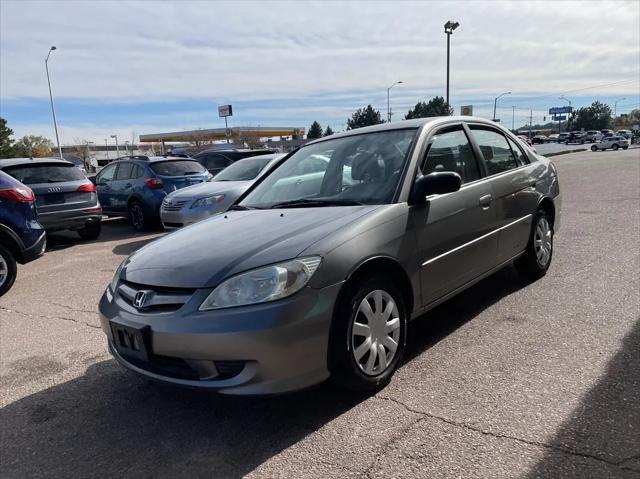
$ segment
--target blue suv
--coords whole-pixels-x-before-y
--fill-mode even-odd
[[[159,212],[162,201],[166,195],[178,189],[208,181],[211,176],[205,167],[196,161],[178,157],[161,157],[131,156],[120,158],[110,163],[99,172],[95,179],[99,200],[105,215],[127,217],[134,228],[139,231],[143,230],[159,223]]]
[[[0,171],[0,297],[12,287],[15,280],[17,272],[16,262],[23,264],[37,258],[43,254],[46,246],[46,238],[45,231],[38,221],[35,205],[35,197],[32,190],[7,174]]]

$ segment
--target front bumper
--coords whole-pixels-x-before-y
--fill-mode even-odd
[[[177,385],[215,390],[225,394],[249,395],[282,393],[312,386],[328,378],[327,357],[329,333],[334,306],[341,283],[318,290],[308,287],[289,298],[269,303],[203,312],[196,310],[209,293],[210,289],[196,291],[186,303],[176,311],[168,313],[140,313],[119,295],[113,296],[110,290],[105,291],[99,306],[101,326],[108,338],[109,348],[115,359],[127,368],[154,379]],[[117,348],[110,322],[134,328],[145,328],[149,331],[148,346],[148,360],[141,361],[135,358],[128,358]],[[230,373],[220,374],[220,368],[240,363],[240,367]]]
[[[160,218],[165,229],[174,229],[193,224],[211,217],[212,216],[219,213],[220,208],[210,207],[191,208],[187,205],[181,209],[176,211],[168,211],[163,207],[160,208]]]

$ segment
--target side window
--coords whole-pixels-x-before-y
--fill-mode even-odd
[[[457,173],[461,176],[463,183],[467,183],[476,180],[480,178],[480,173],[478,165],[470,143],[464,131],[460,126],[453,130],[449,129],[438,133],[433,137],[422,168],[423,175],[439,171],[452,171]]]
[[[107,166],[101,170],[98,174],[96,178],[96,183],[105,183],[113,180],[118,165],[114,164]]]
[[[519,166],[522,166],[529,163],[528,159],[527,158],[521,149],[511,138],[507,137],[507,139],[512,150],[513,154],[514,154]]]
[[[131,177],[136,179],[144,176],[144,170],[141,166],[137,165],[134,165]]]
[[[228,166],[229,162],[227,158],[222,155],[218,154],[211,154],[206,156],[205,162],[204,166],[209,170],[221,170]]]
[[[492,175],[507,171],[518,167],[518,164],[504,135],[496,131],[477,127],[472,125],[471,128],[474,137],[483,155],[488,174]]]
[[[131,163],[121,163],[119,167],[116,175],[115,180],[123,180],[130,179],[131,177],[132,167],[135,166]]]

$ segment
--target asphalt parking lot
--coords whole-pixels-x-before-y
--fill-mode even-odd
[[[547,277],[529,285],[521,282],[510,267],[501,271],[411,324],[408,357],[388,388],[372,397],[351,396],[325,385],[302,393],[268,398],[230,398],[159,385],[125,371],[109,357],[96,312],[97,303],[118,264],[127,255],[162,233],[137,235],[121,220],[107,220],[100,240],[86,244],[67,234],[50,238],[50,251],[42,258],[21,268],[15,287],[0,302],[0,403],[0,472],[6,478],[43,477],[309,477],[620,478],[640,477],[640,148],[625,151],[581,152],[556,157],[563,196],[562,226],[555,240],[554,260]]]

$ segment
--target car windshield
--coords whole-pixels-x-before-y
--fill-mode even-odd
[[[207,171],[199,162],[188,160],[169,160],[167,161],[162,161],[153,163],[149,166],[157,175],[164,176],[182,176],[205,173]]]
[[[224,169],[224,170],[214,177],[214,181],[246,181],[255,179],[258,175],[267,165],[273,158],[273,156],[269,156],[265,158],[251,158],[240,160]]]
[[[85,176],[75,165],[69,164],[25,164],[21,165],[11,166],[4,169],[4,171],[23,183],[28,185],[33,184],[52,183],[83,180]]]
[[[253,208],[328,206],[362,204],[386,204],[392,201],[402,174],[411,145],[416,135],[417,128],[363,134],[328,140],[303,147],[291,156],[244,198],[240,205],[244,207]]]

